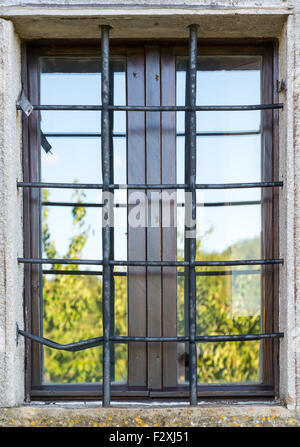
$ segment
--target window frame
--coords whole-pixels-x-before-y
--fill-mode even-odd
[[[198,55],[209,54],[233,54],[261,55],[263,59],[262,72],[262,103],[278,103],[277,82],[277,40],[218,40],[210,41],[198,39]],[[279,397],[279,340],[262,340],[263,352],[263,384],[198,385],[198,395],[201,399],[236,398],[258,398],[271,399]],[[84,384],[62,384],[46,385],[41,383],[42,371],[41,347],[25,339],[25,389],[27,401],[38,399],[100,399],[102,395],[102,385]],[[98,56],[101,54],[100,41],[73,42],[59,41],[39,41],[22,45],[22,80],[25,94],[33,104],[39,104],[38,58],[43,56],[82,55]],[[263,168],[261,181],[270,181],[278,179],[278,110],[267,110],[262,112],[262,150]],[[24,308],[25,330],[40,335],[41,325],[40,267],[36,265],[24,264]],[[266,298],[262,304],[262,332],[277,332],[279,317],[278,313],[279,275],[279,265],[267,265],[262,267],[262,296]],[[279,193],[278,188],[262,188],[264,203],[262,210],[262,224],[265,250],[262,254],[262,258],[277,258],[279,249],[278,238],[278,207]],[[37,119],[23,117],[23,181],[38,181],[40,167],[39,162],[39,132]],[[38,202],[39,190],[25,188],[23,192],[24,212],[24,257],[39,257],[39,242],[36,236],[40,230],[40,216],[38,208],[30,205]],[[188,386],[178,385],[176,389],[157,392],[139,389],[133,389],[127,385],[112,385],[112,398],[125,399],[186,399],[189,395]],[[156,41],[152,39],[143,41],[126,41],[111,40],[111,54],[125,56],[137,46],[148,45],[167,45],[177,56],[188,55],[188,43],[184,41]],[[37,117],[39,112],[35,111],[31,114]]]

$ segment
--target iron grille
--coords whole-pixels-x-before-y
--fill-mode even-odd
[[[197,266],[235,266],[283,264],[283,259],[270,259],[219,261],[196,261],[196,237],[190,238],[187,243],[187,258],[183,261],[119,261],[112,259],[112,237],[110,225],[104,225],[102,229],[103,251],[103,260],[24,258],[18,258],[18,263],[29,264],[56,264],[103,265],[103,271],[80,270],[77,274],[96,275],[103,275],[103,336],[65,345],[32,334],[17,327],[17,334],[54,349],[74,352],[103,345],[103,407],[109,406],[111,398],[111,360],[112,344],[133,342],[185,342],[189,344],[190,368],[189,374],[190,404],[197,405],[197,356],[196,343],[261,340],[282,338],[284,333],[274,333],[196,336],[196,277],[204,272],[196,272]],[[92,133],[88,136],[102,136],[102,164],[103,184],[97,184],[22,182],[17,182],[17,186],[23,188],[59,188],[82,189],[100,189],[111,193],[116,189],[183,189],[192,195],[192,205],[189,211],[192,219],[196,221],[197,206],[196,197],[196,189],[225,189],[279,187],[284,186],[282,181],[246,183],[214,184],[196,184],[196,139],[199,134],[196,130],[196,111],[240,111],[278,109],[283,108],[283,104],[237,105],[221,106],[196,106],[197,43],[197,25],[189,25],[189,59],[187,77],[187,106],[116,106],[110,104],[110,80],[109,35],[110,25],[101,25],[102,105],[32,105],[25,102],[25,107],[19,99],[16,109],[22,109],[28,116],[32,110],[47,111],[51,110],[64,111],[74,110],[83,111],[101,111],[101,134]],[[185,154],[186,176],[184,184],[133,184],[121,185],[112,183],[111,143],[111,128],[110,115],[112,111],[145,111],[159,112],[182,111],[186,112],[186,149]],[[189,335],[173,337],[151,337],[119,336],[113,335],[111,328],[110,301],[112,296],[114,275],[126,275],[126,272],[113,272],[114,266],[170,266],[187,267],[188,315]],[[104,208],[104,204],[59,202],[42,202],[46,205],[100,207]],[[103,208],[103,220],[109,220],[109,213],[113,213],[113,204],[109,198],[108,214]],[[46,274],[69,274],[64,270],[42,270]],[[232,271],[215,271],[204,274],[232,274]],[[44,136],[80,136],[80,134],[54,134]],[[238,202],[232,204],[256,204],[261,202]],[[259,273],[259,270],[246,270],[245,273]],[[226,206],[227,202],[218,202],[216,206]],[[206,206],[211,206],[216,204],[200,204]],[[229,134],[217,132],[218,135]],[[186,275],[182,271],[178,275]],[[246,132],[252,134],[258,132]]]

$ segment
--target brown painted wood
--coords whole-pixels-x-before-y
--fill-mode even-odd
[[[273,195],[273,254],[274,258],[279,258],[279,194],[280,192],[278,188],[274,188]],[[279,179],[279,110],[274,110],[273,113],[273,174],[275,180]],[[273,332],[279,332],[279,266],[273,266],[273,294],[274,298],[273,309]],[[273,63],[273,102],[279,102],[278,87],[278,42],[276,41],[272,49]],[[274,348],[273,351],[274,385],[275,395],[278,399],[279,395],[279,340],[274,340],[273,343]]]
[[[153,112],[146,112],[146,155],[147,183],[161,183],[161,114]],[[162,336],[161,320],[162,316],[162,279],[160,267],[149,267],[147,270],[147,336]],[[159,191],[154,191],[148,190],[148,216],[147,239],[147,261],[162,260],[161,241],[161,201],[153,197],[160,194]],[[160,47],[146,46],[145,51],[146,83],[146,105],[160,105]],[[148,343],[148,387],[151,389],[160,389],[162,386],[162,347],[161,343]]]
[[[128,183],[144,184],[146,180],[145,127],[145,114],[142,112],[127,112],[127,156],[128,164],[127,171]],[[147,309],[146,286],[146,271],[145,267],[128,267],[128,334],[135,336],[147,336]],[[128,54],[127,71],[127,89],[128,105],[145,105],[144,72],[144,52],[142,48],[138,51]],[[147,348],[145,343],[129,343],[128,348],[128,385],[136,385],[145,386],[147,379]],[[146,260],[146,228],[133,228],[128,225],[128,260]],[[130,203],[135,190],[128,193],[128,203]],[[134,205],[129,205],[129,214]],[[144,190],[140,192],[144,195]]]
[[[177,336],[177,279],[176,275],[177,271],[176,267],[162,268],[162,322],[163,336]],[[162,174],[162,183],[176,183],[176,112],[161,114]],[[163,47],[161,54],[161,104],[166,105],[176,105],[176,59],[168,47]],[[162,226],[162,260],[172,261],[176,260],[177,250],[177,226],[176,216],[176,197],[169,210],[169,202],[162,201],[162,223],[166,219],[170,218],[170,227]],[[177,386],[177,345],[174,343],[163,343],[163,387]],[[176,191],[168,190],[163,194],[171,194],[176,196]]]
[[[40,117],[38,111],[33,111],[28,119],[29,145],[29,149],[27,155],[30,161],[29,172],[30,181],[40,181],[40,168],[39,121]],[[31,326],[32,333],[36,335],[41,335],[42,318],[41,311],[41,266],[32,264],[31,267],[31,307],[32,311]],[[30,257],[41,257],[40,224],[40,191],[31,189],[30,194],[30,206],[31,210],[30,215]],[[29,102],[39,104],[39,84],[38,61],[38,54],[37,50],[32,50],[28,59],[29,81],[28,88]],[[32,371],[32,385],[40,384],[42,380],[42,347],[35,343],[31,343]]]
[[[274,398],[274,391],[272,386],[262,385],[258,384],[256,385],[208,385],[198,386],[198,396],[204,399],[214,398],[216,402],[220,399],[227,398],[235,398],[235,397],[251,399],[252,398]],[[85,385],[80,384],[76,385],[44,385],[40,387],[33,387],[31,394],[32,400],[45,399],[51,400],[55,395],[55,399],[61,400],[65,399],[69,400],[76,399],[83,399],[98,400],[102,395],[102,387],[98,385]],[[174,400],[187,399],[189,395],[188,386],[181,386],[174,389],[174,387],[160,391],[150,391],[142,387],[132,387],[112,385],[112,397],[119,399],[126,399],[130,398],[136,400],[141,399],[145,400],[158,399],[170,399]]]
[[[273,148],[272,144],[273,120],[273,110],[267,110],[261,112],[262,128],[262,181],[273,181]],[[262,197],[262,258],[272,258],[274,254],[273,249],[273,192],[271,188],[262,188]],[[262,267],[262,332],[273,332],[273,305],[274,301],[273,288],[273,272],[274,270],[272,265],[267,265]],[[273,99],[272,53],[268,52],[264,55],[262,70],[262,102],[271,103]],[[262,377],[263,383],[269,384],[273,384],[274,380],[273,361],[273,340],[263,340],[261,343],[263,355],[262,372]]]
[[[128,112],[128,168],[128,183],[165,182],[173,177],[172,140],[175,136],[165,130],[173,127],[172,113],[155,114],[148,111],[146,124],[143,112]],[[176,335],[176,300],[172,302],[171,289],[176,291],[173,275],[166,274],[173,268],[163,269],[163,277],[159,269],[152,271],[147,280],[145,267],[129,267],[128,272],[128,313],[129,335]],[[168,48],[162,44],[161,49],[148,44],[146,62],[142,43],[131,42],[128,46],[118,47],[117,42],[112,42],[112,54],[127,55],[128,67],[127,90],[128,104],[142,105],[149,104],[166,104],[172,100],[172,65],[176,54],[186,55],[188,48],[186,42]],[[113,395],[122,397],[147,396],[151,398],[187,396],[187,391],[179,386],[176,390],[176,361],[174,357],[174,344],[169,347],[160,343],[152,344],[148,353],[146,344],[130,343],[128,357],[128,385],[119,390],[113,388]],[[272,73],[272,60],[273,42],[243,40],[239,41],[203,41],[199,39],[199,54],[260,54],[264,57],[263,78],[263,102],[276,102],[276,62]],[[263,363],[263,384],[254,386],[234,385],[212,387],[206,384],[197,389],[200,397],[261,396],[274,396],[274,386],[278,390],[278,341],[263,341],[264,358]],[[172,246],[173,234],[159,228],[157,232],[147,234],[145,229],[128,229],[128,259],[146,260],[147,256],[165,260],[176,256],[176,241]],[[91,390],[88,385],[43,387],[41,383],[41,368],[42,362],[41,349],[33,342],[32,347],[32,373],[29,366],[31,354],[26,347],[27,374],[32,376],[32,397],[43,398],[63,397],[100,398],[101,386]],[[29,45],[27,66],[28,72],[28,96],[33,103],[38,103],[37,57],[41,55],[73,55],[87,54],[99,56],[99,44],[82,44],[77,47],[65,42],[61,45],[40,43]],[[264,111],[263,116],[263,168],[262,180],[278,180],[278,111]],[[261,256],[278,257],[278,190],[264,189],[262,221],[264,249]],[[278,268],[267,266],[264,271],[263,282],[263,330],[268,331],[278,330]],[[25,308],[26,328],[38,334],[40,330],[39,266],[25,267]],[[24,254],[29,257],[39,256],[39,242],[36,237],[39,231],[38,191],[28,192],[24,189],[24,221],[25,231]],[[33,117],[24,120],[29,126],[24,125],[24,180],[34,181],[39,179],[39,153],[37,120],[33,118],[39,113],[35,111]],[[26,83],[26,60],[24,56],[23,63],[23,79]],[[172,386],[172,391],[157,392]],[[147,361],[150,369],[147,377]],[[156,245],[156,239],[161,241]]]

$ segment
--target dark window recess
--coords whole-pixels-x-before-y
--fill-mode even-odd
[[[23,66],[24,93],[20,97],[17,107],[25,112],[24,121],[24,181],[17,182],[24,194],[24,257],[17,259],[25,268],[25,330],[17,329],[19,335],[26,337],[26,382],[27,398],[98,398],[102,396],[104,406],[110,405],[111,397],[189,398],[191,405],[196,405],[198,397],[275,396],[278,388],[278,339],[284,335],[278,331],[277,300],[278,265],[284,262],[278,258],[277,234],[278,190],[284,183],[272,180],[277,177],[277,129],[278,110],[284,106],[276,102],[275,78],[276,55],[272,44],[215,46],[206,47],[201,42],[197,50],[197,25],[190,25],[188,58],[184,45],[158,44],[122,47],[113,46],[110,58],[109,26],[102,26],[101,55],[97,47],[79,47],[74,50],[39,46],[24,49]],[[184,237],[183,257],[178,261],[176,226],[139,229],[128,227],[127,232],[127,254],[124,260],[114,258],[117,246],[113,227],[106,225],[102,227],[102,259],[77,259],[73,257],[50,257],[51,245],[45,257],[41,244],[43,220],[41,210],[47,207],[72,207],[74,220],[81,221],[79,210],[102,210],[103,222],[112,221],[117,210],[128,209],[131,193],[164,191],[188,191],[192,198],[190,207],[180,200],[173,205],[183,210],[185,221],[197,221],[197,214],[203,209],[233,209],[249,206],[261,213],[261,236],[257,246],[261,256],[229,259],[212,259],[203,252],[199,259],[196,230],[190,238]],[[102,334],[96,337],[68,343],[43,337],[43,295],[43,275],[102,277]],[[197,281],[213,278],[237,278],[242,275],[255,275],[261,277],[260,332],[236,333],[238,324],[232,333],[203,333],[197,319]],[[198,183],[197,159],[205,161],[205,155],[196,157],[199,138],[239,137],[261,137],[261,178],[256,181],[213,183]],[[48,156],[53,150],[53,141],[63,141],[68,138],[101,141],[102,180],[94,183],[41,181],[40,145]],[[260,341],[260,379],[255,383],[222,383],[222,377],[205,380],[197,375],[197,362],[204,358],[201,349],[208,344],[242,343]],[[261,73],[262,101],[256,105],[238,104],[234,98],[233,104],[197,105],[199,87],[205,91],[207,74],[212,77],[221,72],[251,70]],[[96,374],[95,383],[66,384],[50,384],[43,380],[45,359],[56,362],[44,347],[73,353],[84,350],[102,347],[102,376]],[[74,106],[71,97],[65,105],[40,104],[40,84],[38,63],[43,73],[75,73],[79,78],[89,72],[91,83],[98,83],[98,105],[88,105],[84,101]],[[221,112],[245,113],[261,110],[260,128],[252,130],[234,129],[201,129],[201,114]],[[101,128],[99,132],[78,128],[60,132],[52,129],[47,113],[53,111],[78,113],[101,114]],[[127,175],[126,182],[127,203],[115,203],[113,198],[125,185],[114,180],[118,175],[114,168],[114,140],[126,138]],[[128,336],[115,328],[115,296],[116,280],[127,277]],[[116,350],[123,345],[128,346],[123,358],[128,362],[126,384],[117,384],[115,357]],[[253,189],[261,191],[261,196],[230,199],[223,194],[218,199],[213,190],[249,191]],[[182,277],[184,317],[178,329],[176,307],[177,281]],[[74,190],[74,200],[64,200],[64,194],[51,201],[40,193],[44,189]],[[120,82],[123,71],[127,77],[125,84],[127,91],[125,104],[119,104],[115,94],[114,84]],[[88,202],[75,194],[77,190],[91,192]],[[126,113],[127,125],[118,130],[118,122],[123,121],[117,113]],[[180,167],[180,159],[185,167],[180,183],[176,172]],[[236,305],[239,322],[248,315]],[[96,202],[94,191],[101,191],[103,202]],[[183,159],[175,150],[181,143],[183,138]],[[184,104],[180,105],[180,86],[184,87]],[[40,117],[50,126],[40,130]],[[54,99],[60,95],[50,82]],[[83,98],[75,85],[73,95]],[[182,384],[178,378],[177,368],[181,368]],[[126,64],[119,59],[119,54],[126,59]],[[183,233],[197,229],[184,228]],[[234,246],[238,257],[239,246]],[[164,212],[161,203],[159,214]]]

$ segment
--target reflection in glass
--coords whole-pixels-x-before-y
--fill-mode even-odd
[[[95,337],[102,335],[102,276],[78,274],[82,270],[101,272],[102,267],[81,265],[45,265],[44,269],[53,270],[72,271],[73,274],[45,274],[43,278],[43,336],[64,344]],[[101,112],[59,111],[42,111],[41,115],[41,128],[52,147],[52,151],[47,153],[41,147],[41,181],[46,182],[79,183],[102,183],[101,136]],[[102,190],[43,189],[41,193],[42,207],[42,246],[43,256],[49,258],[102,259],[102,207]],[[101,105],[101,60],[97,57],[46,57],[40,59],[40,104],[55,105]],[[102,346],[75,353],[44,349],[44,383],[86,383],[102,381]],[[126,183],[126,112],[114,112],[112,118],[113,128],[114,174],[116,183]],[[115,277],[115,333],[127,334],[127,285],[126,277]],[[126,233],[126,197],[120,197],[116,193],[115,204],[122,203],[125,207],[115,209],[116,226],[114,231],[115,241],[115,258],[126,259],[127,248]],[[111,94],[111,101],[115,104],[126,104],[125,60],[113,59],[111,63],[113,78]],[[127,381],[127,345],[115,346],[112,379],[118,383]],[[52,206],[48,202],[70,202],[71,206]],[[73,203],[89,203],[87,207],[71,205]]]
[[[226,260],[261,259],[262,232],[261,217],[262,198],[261,189],[247,189],[197,190],[197,243],[196,260],[211,261]],[[242,112],[197,112],[197,150],[196,183],[205,184],[222,183],[261,182],[261,155],[260,112]],[[197,268],[197,335],[209,335],[261,333],[261,296],[262,292],[260,267],[223,267],[221,268]],[[197,77],[197,105],[237,105],[261,103],[261,56],[227,56],[202,56],[198,58]],[[260,382],[260,360],[261,342],[248,342],[209,343],[197,345],[197,371],[199,383]],[[185,280],[184,271],[179,269],[177,277],[178,291],[177,299],[178,331],[179,335],[188,335],[188,306],[187,295],[184,291]],[[185,121],[185,113],[177,113],[177,183],[184,183]],[[177,105],[186,105],[186,80],[187,58],[177,58]],[[178,347],[178,382],[183,383],[188,382],[188,344],[181,343]],[[184,259],[184,245],[181,233],[183,229],[182,223],[178,228],[178,259]],[[184,219],[185,210],[180,206],[178,222]]]
[[[95,337],[99,337],[103,335],[102,322],[102,278],[98,276],[74,275],[43,275],[43,336],[62,344],[66,344]],[[102,378],[102,368],[98,366],[102,361],[102,346],[74,353],[44,348],[44,383],[81,383],[100,382]],[[69,266],[62,269],[77,271],[76,266]]]

